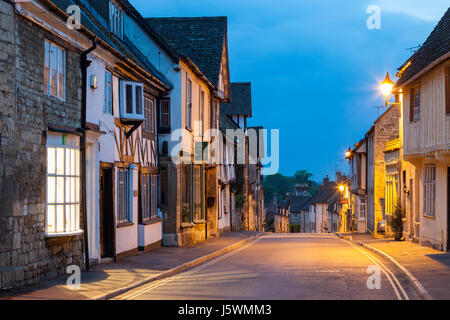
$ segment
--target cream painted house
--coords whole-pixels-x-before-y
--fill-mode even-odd
[[[422,244],[441,250],[449,250],[450,206],[449,187],[450,181],[450,43],[448,39],[450,32],[450,8],[421,47],[399,70],[399,79],[396,85],[396,90],[401,96],[403,103],[403,136],[404,157],[412,166],[407,170],[405,178],[406,182],[405,191],[408,196],[406,201],[407,215],[407,233],[409,237],[418,241]]]

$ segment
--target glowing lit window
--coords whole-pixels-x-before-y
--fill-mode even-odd
[[[47,146],[47,199],[46,222],[46,234],[52,234],[71,233],[80,231],[80,168],[79,137],[64,135],[49,135]]]

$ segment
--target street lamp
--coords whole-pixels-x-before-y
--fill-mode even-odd
[[[351,157],[352,153],[351,148],[349,147],[345,154],[346,159],[349,159]]]
[[[390,78],[388,71],[385,79],[380,85],[380,89],[384,99],[385,99],[386,104],[386,108],[387,108],[391,105],[400,105],[400,102],[391,103],[389,101],[393,92],[394,83]]]

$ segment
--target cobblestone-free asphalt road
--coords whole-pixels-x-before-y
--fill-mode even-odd
[[[370,299],[418,299],[417,294],[408,284],[404,275],[379,257],[333,235],[302,234],[292,235],[274,235],[265,236],[238,250],[166,279],[145,285],[115,298],[116,299],[238,299],[246,300],[253,299],[275,300],[280,299],[294,300],[313,299],[365,300]],[[372,274],[367,273],[368,267],[377,265],[381,266],[381,288],[369,290],[367,280]]]

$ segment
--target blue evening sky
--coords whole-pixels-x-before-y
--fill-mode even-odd
[[[417,46],[424,42],[431,31],[448,8],[447,0],[295,0],[189,0],[131,0],[132,4],[146,17],[191,16],[228,16],[228,35],[231,81],[252,81],[253,116],[248,125],[261,125],[268,129],[280,129],[280,174],[291,175],[298,169],[306,169],[314,174],[314,179],[319,181],[327,174],[333,177],[336,168],[349,169],[343,160],[345,150],[360,140],[370,128],[377,116],[376,106],[382,105],[383,101],[376,87],[384,78],[387,71],[394,77],[396,70],[413,53],[405,49]],[[369,30],[365,24],[370,15],[365,12],[369,5],[378,5],[381,9],[381,30]]]

